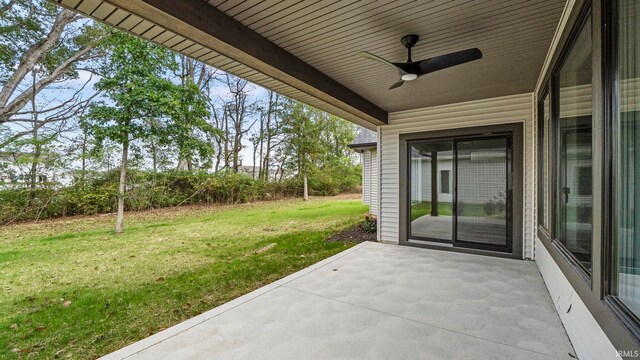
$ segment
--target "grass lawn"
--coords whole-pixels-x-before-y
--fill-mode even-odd
[[[486,213],[484,206],[484,204],[468,203],[459,204],[459,216],[475,216],[480,217],[493,216]],[[411,219],[412,221],[420,217],[431,213],[431,201],[421,201],[423,202],[418,202],[411,205]],[[446,202],[439,202],[438,207],[439,215],[452,216],[453,212],[452,203]]]
[[[412,221],[418,218],[431,213],[431,201],[423,201],[421,202],[415,203],[411,205],[411,219]],[[452,216],[452,204],[445,202],[438,202],[438,211],[439,215],[447,215]]]
[[[348,248],[349,244],[325,241],[328,235],[357,223],[367,209],[359,200],[323,198],[304,203],[301,199],[251,204],[202,208],[183,208],[128,214],[125,218],[125,234],[113,234],[113,215],[62,219],[0,227],[0,358],[67,358],[93,358],[110,352],[196,315],[285,276]]]

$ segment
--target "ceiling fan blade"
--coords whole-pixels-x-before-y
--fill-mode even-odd
[[[419,70],[419,75],[423,75],[472,61],[477,60],[482,58],[482,52],[477,48],[468,49],[447,54],[420,61],[418,66]]]
[[[401,79],[400,79],[394,83],[390,86],[388,90],[394,89],[403,85],[405,81]]]
[[[379,62],[389,66],[398,71],[402,74],[405,73],[403,69],[400,68],[394,64],[378,56],[373,54],[366,51],[362,51],[358,53],[358,55],[364,58]]]
[[[408,63],[392,63],[398,70],[399,71],[401,76],[405,74],[412,73],[417,73],[419,70],[416,63],[410,62],[412,63],[406,62]]]

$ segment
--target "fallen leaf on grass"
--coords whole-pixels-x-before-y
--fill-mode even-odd
[[[62,307],[68,308],[71,304],[72,302],[68,300],[66,301],[62,304],[64,306]]]

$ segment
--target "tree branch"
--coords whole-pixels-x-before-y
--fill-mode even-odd
[[[10,0],[9,2],[1,6],[0,7],[0,15],[8,11],[16,2],[16,0]]]
[[[0,108],[5,107],[15,90],[25,77],[34,67],[37,62],[41,59],[44,54],[55,46],[66,26],[76,19],[76,14],[68,10],[63,10],[57,15],[52,27],[45,40],[32,45],[23,55],[20,60],[17,70],[10,77],[0,91]]]
[[[70,71],[73,64],[77,62],[87,60],[92,58],[93,56],[83,57],[96,47],[95,43],[84,47],[79,50],[72,56],[55,69],[46,77],[38,81],[35,87],[30,87],[16,97],[2,109],[0,109],[0,124],[9,122],[12,115],[23,108],[30,100],[33,96],[33,92],[39,93],[45,87],[55,81],[61,76]]]

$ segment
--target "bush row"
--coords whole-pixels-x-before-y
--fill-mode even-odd
[[[281,181],[267,181],[257,180],[245,175],[232,173],[214,174],[203,172],[191,172],[173,171],[158,173],[139,171],[129,171],[125,199],[125,210],[130,211],[138,211],[183,205],[204,204],[232,204],[297,196],[301,196],[303,191],[303,181],[299,178],[285,179]],[[0,190],[0,224],[18,221],[41,219],[77,215],[89,215],[114,212],[116,208],[118,190],[118,172],[114,171],[101,174],[87,181],[76,183],[70,186],[29,189],[19,187]],[[309,177],[309,191],[311,195],[336,195],[343,192],[357,191],[360,184],[360,174],[357,168],[336,174],[330,170],[315,173]]]

